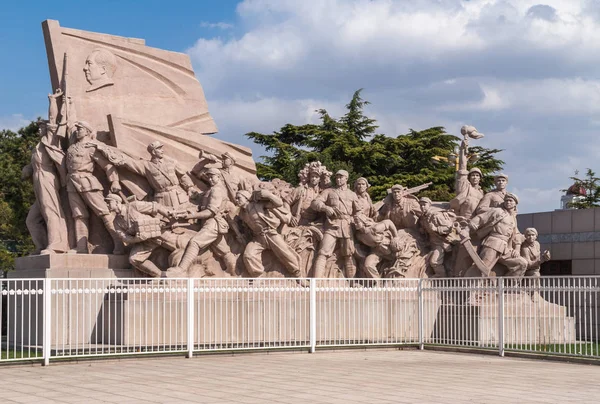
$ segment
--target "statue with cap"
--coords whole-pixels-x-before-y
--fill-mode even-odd
[[[223,185],[227,191],[227,197],[231,202],[235,202],[236,193],[239,188],[240,182],[239,176],[234,172],[234,168],[236,161],[235,157],[230,152],[225,152],[218,157],[210,153],[201,150],[199,154],[200,161],[192,168],[191,173],[193,175],[201,181],[205,182],[205,178],[203,174],[207,169],[207,165],[217,164],[216,168],[219,170]]]
[[[345,277],[354,278],[356,274],[356,266],[353,255],[355,251],[352,226],[353,218],[360,210],[358,198],[354,192],[347,187],[348,175],[347,170],[338,170],[335,174],[335,185],[322,191],[312,203],[311,207],[316,211],[325,213],[326,217],[323,235],[314,264],[314,278],[326,278],[325,269],[327,259],[333,255],[335,249],[339,246],[339,253],[342,259]]]
[[[291,275],[297,278],[301,278],[300,258],[297,252],[288,244],[280,233],[280,229],[283,223],[289,222],[291,215],[281,198],[267,189],[260,189],[253,192],[242,190],[237,191],[236,198],[236,203],[240,210],[239,216],[252,233],[252,240],[246,245],[243,255],[243,259],[247,272],[253,277],[258,277],[264,274],[265,270],[262,260],[263,251],[270,250]],[[297,280],[304,286],[305,280]]]
[[[551,259],[550,251],[548,250],[541,252],[540,243],[537,241],[538,235],[537,229],[533,228],[528,228],[523,232],[524,240],[521,246],[521,256],[527,260],[527,270],[524,275],[539,278],[540,276],[540,272],[541,264]]]
[[[491,208],[473,217],[468,223],[468,227],[472,233],[476,233],[478,238],[482,240],[478,255],[478,258],[474,257],[474,265],[467,271],[466,276],[471,276],[476,267],[484,276],[489,276],[497,263],[506,268],[500,275],[513,276],[523,276],[527,268],[527,260],[521,256],[522,235],[518,232],[515,211],[519,201],[517,195],[506,192],[502,206]]]
[[[506,188],[508,184],[508,174],[500,173],[494,176],[495,189],[485,194],[480,201],[474,214],[477,215],[487,211],[492,208],[500,207],[504,203],[504,199],[507,192]]]
[[[420,206],[418,202],[418,198],[411,194],[406,193],[407,189],[401,185],[396,184],[391,188],[391,192],[384,199],[383,203],[378,212],[378,222],[387,219],[392,220],[398,229],[417,229],[418,216],[420,215]]]
[[[299,225],[304,226],[308,225],[317,220],[318,214],[311,206],[313,200],[318,196],[321,191],[320,183],[322,179],[322,175],[327,168],[319,162],[306,163],[300,174],[302,174],[306,180],[297,187],[287,196],[286,201],[290,208],[292,215],[290,226],[295,227]]]
[[[153,191],[152,200],[165,206],[176,208],[189,205],[189,196],[198,192],[198,190],[185,170],[174,160],[164,155],[164,146],[160,141],[156,140],[147,145],[147,150],[150,155],[150,160],[134,159],[122,153],[115,154],[113,148],[97,142],[98,150],[105,155],[113,165],[124,168],[146,178]]]
[[[434,272],[434,278],[443,278],[447,276],[444,262],[445,254],[452,250],[453,241],[450,237],[453,230],[453,226],[456,216],[453,212],[432,207],[432,201],[426,197],[421,197],[419,201],[422,214],[419,219],[419,223],[423,232],[427,235],[431,250],[429,257],[429,263]]]
[[[224,236],[229,232],[229,224],[224,217],[227,204],[227,191],[223,185],[219,169],[209,168],[203,173],[210,188],[201,194],[199,204],[196,212],[184,212],[176,213],[177,219],[196,219],[200,225],[200,229],[194,237],[188,242],[183,255],[177,266],[168,270],[178,273],[186,274],[194,260],[202,250],[209,248],[216,257],[221,259],[225,265],[226,271],[230,276],[236,276],[236,257],[232,252]]]
[[[71,144],[67,150],[66,157],[67,179],[67,192],[72,215],[74,219],[76,242],[76,253],[88,253],[89,221],[89,209],[100,218],[112,238],[114,247],[113,254],[124,254],[123,243],[114,229],[113,218],[104,199],[103,193],[104,187],[94,173],[94,169],[98,167],[104,170],[110,184],[110,191],[118,194],[121,190],[119,182],[119,177],[115,167],[98,150],[93,129],[89,123],[79,120],[75,125],[75,131],[71,136]]]

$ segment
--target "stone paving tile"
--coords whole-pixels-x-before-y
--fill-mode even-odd
[[[424,351],[369,350],[365,351],[321,351],[313,355],[293,353],[197,356],[193,359],[177,358],[145,358],[75,363],[55,363],[46,368],[37,366],[0,368],[2,384],[2,402],[52,402],[75,403],[105,402],[124,403],[180,403],[185,402],[208,403],[348,403],[508,403],[597,402],[600,395],[600,366],[594,366],[478,355]]]

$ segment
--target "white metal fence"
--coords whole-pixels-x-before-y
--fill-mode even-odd
[[[46,364],[54,358],[149,354],[181,352],[191,356],[196,352],[294,348],[308,349],[312,352],[319,347],[384,345],[449,346],[497,350],[501,356],[506,351],[519,351],[600,358],[598,301],[599,277],[546,277],[537,279],[490,278],[446,279],[306,279],[306,287],[289,278],[226,279],[10,279],[0,280],[2,339],[0,363],[21,360],[40,360]]]

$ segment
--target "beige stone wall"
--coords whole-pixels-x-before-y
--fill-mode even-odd
[[[600,208],[580,210],[559,210],[551,212],[543,212],[518,215],[519,230],[523,231],[529,227],[535,227],[539,233],[539,238],[542,249],[550,249],[552,256],[552,260],[572,260],[572,275],[600,275]]]

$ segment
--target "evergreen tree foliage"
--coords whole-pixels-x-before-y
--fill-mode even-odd
[[[38,127],[36,121],[21,129],[16,133],[9,130],[0,130],[0,176],[1,180],[0,185],[0,271],[6,271],[14,268],[14,257],[26,255],[34,249],[25,222],[29,208],[35,200],[32,183],[21,179],[22,168],[30,162],[32,148],[38,143]]]
[[[381,200],[395,183],[411,188],[431,181],[433,185],[418,195],[441,201],[449,201],[454,195],[455,167],[432,160],[434,156],[446,157],[458,147],[460,139],[446,133],[443,127],[434,127],[420,131],[411,130],[407,133],[393,138],[377,132],[377,121],[366,116],[363,109],[370,103],[362,99],[361,90],[357,90],[346,107],[346,113],[338,119],[332,118],[325,109],[316,110],[320,117],[320,124],[293,125],[288,123],[278,131],[268,134],[250,132],[245,135],[265,148],[270,155],[262,157],[262,163],[257,163],[258,177],[263,180],[278,178],[294,184],[298,183],[297,173],[308,162],[319,160],[333,172],[343,168],[350,173],[350,183],[359,177],[366,177],[372,185],[369,192],[374,200]],[[492,187],[493,176],[485,174],[500,171],[504,162],[494,157],[500,150],[474,146],[470,150],[480,155],[476,165],[484,172],[483,187]]]

